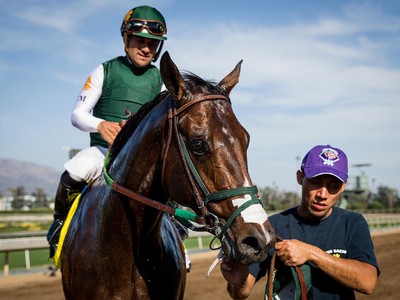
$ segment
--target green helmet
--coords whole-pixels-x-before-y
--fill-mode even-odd
[[[156,39],[162,41],[167,39],[166,35],[167,31],[166,23],[164,18],[160,12],[154,8],[145,5],[134,8],[127,12],[122,23],[120,30],[123,37],[125,33],[152,39]]]

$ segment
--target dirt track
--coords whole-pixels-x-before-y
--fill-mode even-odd
[[[398,284],[400,281],[400,270],[399,266],[400,248],[400,231],[397,230],[389,232],[373,234],[373,237],[377,258],[382,272],[376,290],[372,296],[357,294],[357,299],[366,300],[380,299],[391,300],[395,300],[400,299],[400,292]],[[57,277],[51,277],[47,274],[14,275],[7,278],[4,277],[0,278],[0,295],[1,299],[13,300],[17,299],[40,300],[53,300],[64,299],[62,292],[61,282],[59,272]],[[219,270],[219,267],[216,267],[209,278],[205,278],[208,269],[215,257],[216,253],[209,253],[195,254],[191,255],[192,263],[192,270],[188,275],[188,279],[185,298],[190,300],[211,299],[226,300],[230,299],[226,291],[226,284]],[[263,292],[265,285],[265,279],[257,284],[249,299],[263,299]]]

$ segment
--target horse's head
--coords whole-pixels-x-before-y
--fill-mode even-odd
[[[274,234],[266,213],[256,195],[258,190],[253,185],[248,172],[247,157],[247,150],[250,138],[248,133],[241,125],[234,114],[229,97],[230,93],[239,80],[241,61],[236,68],[217,84],[205,81],[193,74],[181,75],[178,69],[166,51],[161,60],[160,69],[164,83],[175,103],[175,107],[169,116],[172,125],[168,127],[175,133],[169,135],[176,141],[175,146],[168,146],[166,152],[168,159],[164,160],[163,175],[164,187],[174,200],[185,206],[189,206],[198,214],[204,217],[207,228],[221,240],[224,253],[234,260],[245,263],[265,260],[268,246],[274,239]],[[186,180],[182,180],[182,169],[186,174]]]

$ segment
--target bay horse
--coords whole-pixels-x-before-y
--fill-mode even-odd
[[[66,299],[184,299],[186,275],[182,242],[169,216],[177,210],[165,205],[170,198],[191,210],[180,210],[181,216],[196,222],[217,237],[221,242],[223,253],[229,258],[242,263],[260,262],[266,258],[268,247],[274,241],[274,234],[249,175],[246,154],[249,142],[249,135],[239,122],[233,112],[229,95],[239,79],[241,62],[218,84],[206,81],[191,73],[181,74],[166,51],[160,61],[160,71],[167,91],[161,93],[129,119],[118,135],[107,157],[103,176],[88,188],[77,209],[71,222],[62,247],[61,266],[63,288]]]

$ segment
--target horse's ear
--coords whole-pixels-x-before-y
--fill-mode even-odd
[[[229,96],[230,92],[239,81],[240,72],[241,68],[241,65],[243,61],[242,59],[236,66],[233,71],[230,72],[225,78],[220,81],[218,85],[225,91],[228,96]]]
[[[160,68],[161,76],[165,85],[171,96],[177,100],[182,99],[185,93],[185,83],[183,78],[178,69],[170,57],[169,53],[166,51],[163,55],[160,62]]]

